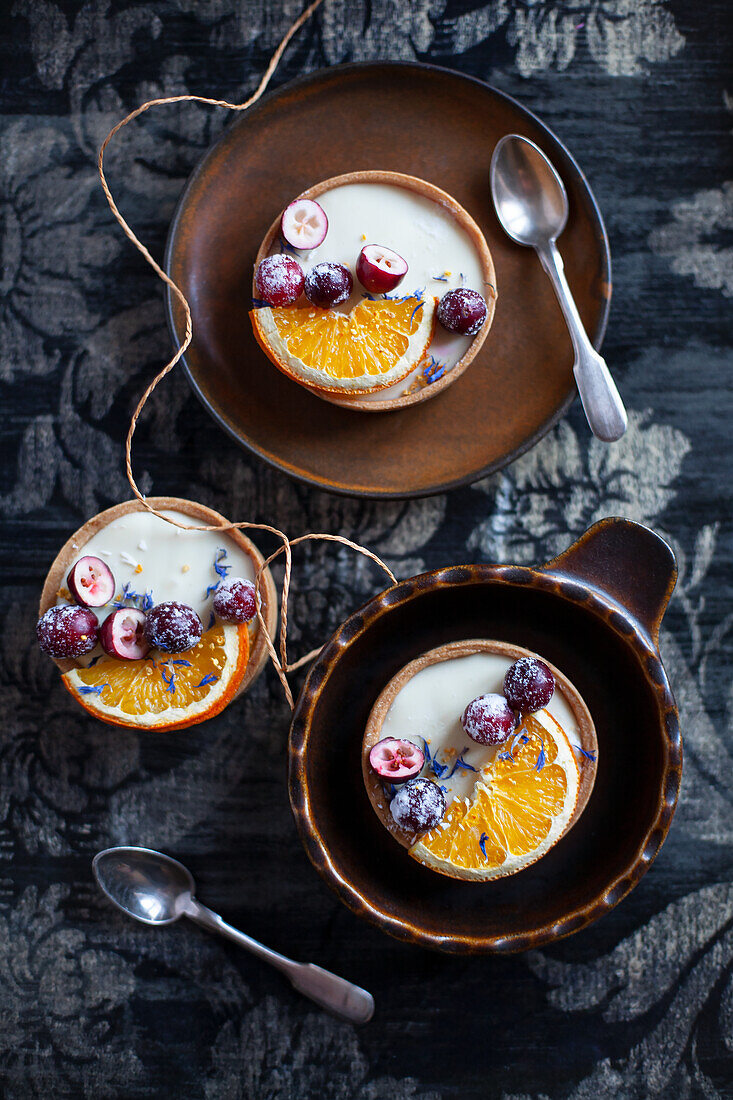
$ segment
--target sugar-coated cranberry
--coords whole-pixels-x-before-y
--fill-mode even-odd
[[[424,753],[420,748],[408,740],[393,738],[384,738],[372,747],[369,755],[370,765],[378,775],[384,779],[393,783],[404,782],[413,778],[419,774],[424,764]]]
[[[353,288],[353,278],[348,268],[341,264],[330,262],[323,262],[318,264],[309,271],[305,278],[305,294],[311,303],[321,308],[329,308],[347,300],[352,292]]]
[[[441,298],[436,311],[438,321],[447,330],[458,334],[472,336],[478,332],[486,319],[487,309],[485,300],[478,292],[468,289],[456,289],[448,292]]]
[[[147,641],[152,646],[165,651],[176,653],[190,649],[198,643],[203,631],[201,620],[193,608],[180,602],[170,601],[156,605],[147,613],[144,630]]]
[[[403,784],[396,793],[390,805],[391,814],[397,825],[410,832],[417,833],[434,828],[443,818],[446,808],[446,801],[443,792],[438,785],[426,778],[414,778]]]
[[[57,606],[48,609],[38,622],[36,629],[38,642],[42,651],[55,658],[71,658],[80,656],[92,650],[97,643],[98,633],[98,621],[94,613],[89,609],[77,606]]]
[[[476,742],[483,745],[494,745],[502,743],[514,732],[517,724],[517,718],[503,694],[489,693],[476,698],[467,705],[461,719],[462,726],[467,735]]]
[[[284,254],[276,254],[264,258],[256,268],[255,283],[259,297],[270,306],[281,307],[294,303],[303,291],[305,276],[300,264],[293,258]]]
[[[504,693],[509,704],[515,710],[524,714],[534,712],[548,705],[554,693],[555,683],[553,674],[544,662],[535,657],[522,657],[507,670],[504,682]]]
[[[215,613],[223,622],[237,624],[250,622],[255,616],[257,611],[256,590],[254,583],[247,579],[233,577],[223,579],[213,598],[213,608]]]

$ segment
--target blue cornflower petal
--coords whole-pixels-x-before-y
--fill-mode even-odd
[[[105,687],[109,686],[107,683],[95,686],[83,686],[79,688],[79,693],[83,695],[96,694],[100,695]]]
[[[217,681],[218,677],[212,674],[206,674],[199,684],[195,685],[196,688],[201,688]]]

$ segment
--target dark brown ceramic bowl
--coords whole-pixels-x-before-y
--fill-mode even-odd
[[[666,542],[644,526],[621,519],[606,519],[594,525],[562,555],[541,567],[471,565],[450,567],[414,577],[383,592],[346,620],[315,661],[298,699],[291,730],[289,757],[290,800],[303,843],[317,870],[351,909],[394,936],[425,946],[453,952],[512,952],[536,947],[581,929],[614,907],[638,882],[655,857],[669,829],[681,781],[682,751],[677,710],[658,649],[658,629],[676,579],[676,561]],[[595,723],[599,747],[599,767],[593,792],[581,820],[542,860],[513,877],[485,884],[463,883],[437,875],[410,859],[385,831],[371,809],[360,773],[362,736],[370,710],[386,683],[409,661],[435,646],[468,637],[488,637],[511,642],[541,653],[566,673],[586,702]]]
[[[516,132],[534,141],[552,160],[567,187],[570,214],[559,242],[568,279],[586,329],[597,347],[603,339],[610,302],[610,257],[603,222],[585,178],[570,154],[544,124],[510,97],[470,77],[428,65],[382,62],[329,68],[293,82],[268,95],[230,124],[189,179],[171,225],[166,252],[166,270],[187,296],[192,310],[193,341],[183,361],[193,388],[211,415],[235,440],[281,470],[319,488],[351,495],[387,498],[421,496],[468,483],[506,464],[537,442],[564,413],[576,395],[571,340],[551,285],[533,251],[511,242],[497,222],[490,197],[488,176],[492,150],[503,135]],[[496,270],[499,298],[491,333],[466,372],[433,400],[387,413],[357,413],[322,400],[275,370],[255,342],[249,317],[251,276],[257,251],[275,213],[320,179],[376,168],[421,177],[450,194],[475,220],[488,244]],[[168,324],[177,347],[185,328],[180,307],[167,292]]]

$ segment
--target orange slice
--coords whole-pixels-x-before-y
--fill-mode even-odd
[[[145,660],[127,661],[104,655],[90,668],[78,667],[65,674],[62,679],[68,690],[87,711],[107,723],[135,728],[160,731],[179,729],[205,720],[219,713],[231,700],[244,675],[249,655],[249,633],[246,625],[217,624],[205,633],[196,647],[179,654],[172,654],[153,649]]]
[[[424,357],[434,332],[436,298],[413,296],[403,298],[363,299],[348,313],[311,306],[260,307],[250,313],[256,339],[272,362],[287,375],[311,388],[325,392],[358,394],[382,389],[403,379]]]
[[[458,878],[486,880],[515,873],[534,862],[547,852],[564,833],[575,809],[579,787],[579,770],[570,744],[560,725],[544,710],[525,719],[512,739],[479,774],[471,798],[453,799],[442,822],[410,848],[410,856],[433,869]]]

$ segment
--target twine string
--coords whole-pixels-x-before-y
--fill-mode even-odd
[[[397,583],[396,578],[386,564],[373,552],[367,548],[350,540],[344,536],[324,533],[314,535],[309,533],[295,538],[287,540],[287,545],[283,545],[275,551],[264,561],[257,574],[258,578],[280,554],[303,542],[315,539],[339,543],[348,547],[373,561],[387,573],[393,584]],[[310,661],[319,652],[321,647],[314,650],[292,663],[288,663],[285,643],[281,656],[288,671],[293,671]],[[284,612],[285,629],[283,633],[283,644],[287,641],[287,602],[284,581],[282,605]]]
[[[135,233],[120,211],[113,197],[104,172],[104,154],[111,141],[119,131],[152,107],[189,101],[240,112],[245,111],[260,98],[265,91],[291,39],[321,4],[323,0],[313,0],[292,24],[276,49],[254,93],[241,103],[188,94],[152,99],[137,107],[111,129],[101,145],[98,157],[98,170],[102,188],[113,215],[127,237],[161,279],[172,291],[183,310],[185,319],[185,334],[174,355],[149,383],[133,412],[125,443],[125,466],[127,479],[136,498],[145,509],[166,522],[181,529],[194,531],[261,530],[269,532],[281,541],[281,545],[258,569],[255,580],[258,598],[257,617],[270,657],[279,677],[289,705],[293,709],[294,701],[286,675],[313,659],[320,650],[312,651],[289,665],[287,659],[288,601],[292,575],[292,547],[301,542],[315,540],[338,542],[371,559],[396,583],[396,578],[387,565],[373,552],[343,536],[324,533],[308,533],[291,540],[283,531],[269,524],[241,521],[210,525],[195,525],[182,523],[156,509],[139,489],[132,469],[132,442],[139,418],[148,400],[158,385],[176,366],[191,344],[193,332],[191,309],[184,293],[159,264]],[[281,554],[285,555],[279,629],[279,655],[261,610],[260,585],[263,572]]]

